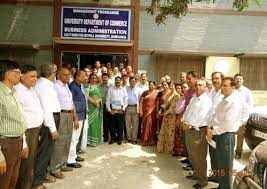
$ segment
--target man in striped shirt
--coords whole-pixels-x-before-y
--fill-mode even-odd
[[[24,117],[22,108],[19,102],[16,97],[14,86],[19,83],[21,73],[18,64],[12,61],[5,60],[1,60],[0,63],[0,184],[0,189],[14,189],[16,185],[18,175],[21,161],[21,158],[27,158],[28,154],[27,148],[22,151],[23,136],[27,128],[26,121]]]

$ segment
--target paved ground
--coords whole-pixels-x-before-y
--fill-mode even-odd
[[[85,155],[86,161],[82,163],[83,167],[66,174],[65,180],[57,180],[57,182],[52,184],[47,184],[48,189],[190,189],[195,182],[185,178],[187,172],[182,170],[182,166],[179,162],[178,159],[166,154],[157,154],[155,147],[142,147],[138,145],[126,144],[119,146],[116,144],[111,145],[103,144],[96,147],[91,147],[87,149],[87,154]],[[241,170],[246,163],[250,152],[246,147],[242,160],[236,161],[234,165],[236,170]],[[205,188],[215,187],[216,185],[211,183]]]

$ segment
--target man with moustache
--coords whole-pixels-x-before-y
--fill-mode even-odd
[[[215,108],[216,109],[218,104],[223,100],[224,96],[221,92],[221,88],[222,80],[224,77],[223,73],[219,72],[213,72],[211,76],[213,85],[214,87],[211,91],[210,96],[212,101],[212,105],[211,114],[212,116],[215,112]],[[215,149],[211,146],[209,144],[209,152],[210,156],[211,170],[215,170],[215,153],[214,155]],[[216,175],[210,174],[208,180],[211,181],[216,181],[217,183],[217,179]]]
[[[183,114],[187,107],[191,99],[195,93],[195,86],[197,79],[198,81],[199,76],[197,72],[195,71],[189,71],[186,76],[188,85],[189,86],[189,90],[187,92],[185,96],[185,100],[184,111],[181,113]],[[186,170],[191,170],[191,167],[189,159],[190,159],[190,155],[189,157],[188,154],[188,141],[187,132],[186,130],[182,132],[182,138],[184,146],[184,151],[186,156],[187,155],[188,156],[187,158],[181,161],[181,162],[187,164],[182,168]]]
[[[187,131],[187,137],[189,137],[188,142],[188,151],[192,166],[196,173],[192,176],[187,176],[187,178],[191,179],[196,179],[199,181],[192,187],[199,189],[206,186],[208,184],[207,175],[207,163],[206,159],[207,155],[207,144],[206,135],[207,127],[210,117],[210,112],[212,105],[211,100],[206,92],[206,83],[204,79],[200,79],[196,81],[195,90],[197,96],[193,96],[190,102],[185,111],[181,120],[183,129]]]
[[[146,73],[142,73],[140,76],[140,83],[136,86],[140,88],[142,93],[147,90],[149,89],[149,85],[147,80],[147,76]]]
[[[28,158],[21,161],[20,170],[16,187],[18,189],[32,189],[33,174],[36,157],[38,146],[40,129],[44,120],[44,114],[42,108],[37,91],[34,87],[36,83],[37,79],[37,70],[34,66],[30,65],[26,65],[22,67],[21,71],[22,75],[20,81],[22,82],[15,86],[16,91],[18,99],[22,105],[22,106],[27,123],[26,138],[26,143],[23,144],[23,148],[28,146],[29,152]]]
[[[58,132],[60,137],[55,143],[53,152],[51,157],[50,164],[51,174],[55,177],[63,180],[64,176],[63,172],[69,172],[73,169],[66,166],[69,152],[72,134],[73,128],[73,122],[78,125],[78,118],[74,110],[74,106],[71,92],[69,89],[68,85],[70,77],[70,71],[66,68],[61,68],[58,72],[58,80],[56,80],[54,85],[60,105],[61,109],[60,118],[60,123],[58,128]]]
[[[27,148],[22,151],[23,138],[26,136],[24,134],[27,128],[27,124],[23,114],[23,110],[16,96],[16,92],[14,86],[19,83],[21,74],[19,65],[15,62],[7,60],[0,60],[0,189],[14,189],[16,185],[18,175],[21,161],[21,158],[27,158],[28,152]]]
[[[110,139],[109,144],[113,144],[116,140],[118,145],[121,145],[122,141],[123,130],[124,124],[124,113],[128,104],[128,96],[125,88],[121,87],[121,78],[116,76],[115,81],[115,86],[109,88],[106,100],[106,106],[110,114],[111,122],[111,128],[110,132],[111,136],[111,141]]]
[[[103,104],[103,134],[104,142],[108,142],[109,138],[109,133],[110,127],[108,121],[110,117],[108,110],[105,103],[106,101],[106,97],[108,92],[109,86],[108,87],[109,75],[107,73],[103,73],[105,74],[102,74],[102,82],[99,86],[100,91],[101,95],[101,97]]]
[[[233,163],[234,154],[235,138],[235,134],[239,127],[242,123],[242,108],[245,107],[243,100],[239,96],[235,91],[236,82],[234,78],[230,77],[226,77],[222,79],[222,84],[221,91],[224,96],[223,100],[218,104],[214,114],[212,115],[211,124],[210,122],[211,127],[208,129],[207,136],[209,141],[216,139],[215,160],[215,169],[211,171],[217,176],[219,184],[218,188],[223,189],[227,189],[232,187]]]

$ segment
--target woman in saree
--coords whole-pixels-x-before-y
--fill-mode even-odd
[[[102,137],[102,120],[103,122],[101,104],[102,104],[100,90],[97,84],[97,77],[94,73],[89,76],[89,84],[87,89],[88,91],[88,111],[89,109],[88,118],[88,144],[92,146],[96,146],[97,144],[101,143]]]
[[[165,95],[164,100],[163,109],[164,107],[163,115],[163,119],[160,131],[158,136],[157,149],[158,152],[164,152],[168,153],[173,154],[174,143],[175,135],[175,131],[176,115],[175,111],[176,103],[179,99],[179,94],[176,92],[174,83],[170,81],[169,88],[169,92]]]
[[[167,93],[169,88],[168,84],[165,79],[163,82],[162,80],[161,87],[162,85],[162,90],[160,91],[159,92],[156,99],[156,104],[157,120],[157,132],[159,133],[163,118],[163,113],[162,109],[163,110],[162,106],[164,103],[164,97]]]
[[[156,143],[157,121],[156,123],[156,98],[158,94],[158,92],[155,88],[155,83],[151,81],[149,83],[149,90],[145,91],[141,96],[140,101],[140,117],[142,118],[142,122],[141,129],[142,127],[141,134],[141,142],[143,146],[151,145],[155,145]]]
[[[176,105],[175,110],[177,117],[176,121],[175,136],[174,147],[173,151],[174,151],[173,155],[176,156],[181,156],[181,157],[185,156],[183,140],[182,135],[183,129],[182,131],[181,124],[181,120],[183,113],[185,105],[185,99],[184,95],[185,95],[188,89],[188,84],[186,83],[182,83],[181,86],[181,94],[180,98],[177,102]]]

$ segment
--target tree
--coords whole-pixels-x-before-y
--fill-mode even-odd
[[[146,9],[147,13],[153,15],[151,16],[155,16],[155,22],[159,25],[163,23],[165,23],[165,21],[168,15],[174,16],[176,18],[180,18],[186,15],[189,11],[189,4],[192,4],[193,0],[163,0],[165,1],[159,0],[151,0],[151,5]],[[233,8],[239,11],[240,11],[244,10],[250,6],[251,1],[254,1],[259,7],[262,0],[234,0],[233,4]],[[209,0],[196,0],[196,2],[205,1],[211,1]],[[213,2],[216,0],[212,0]]]

